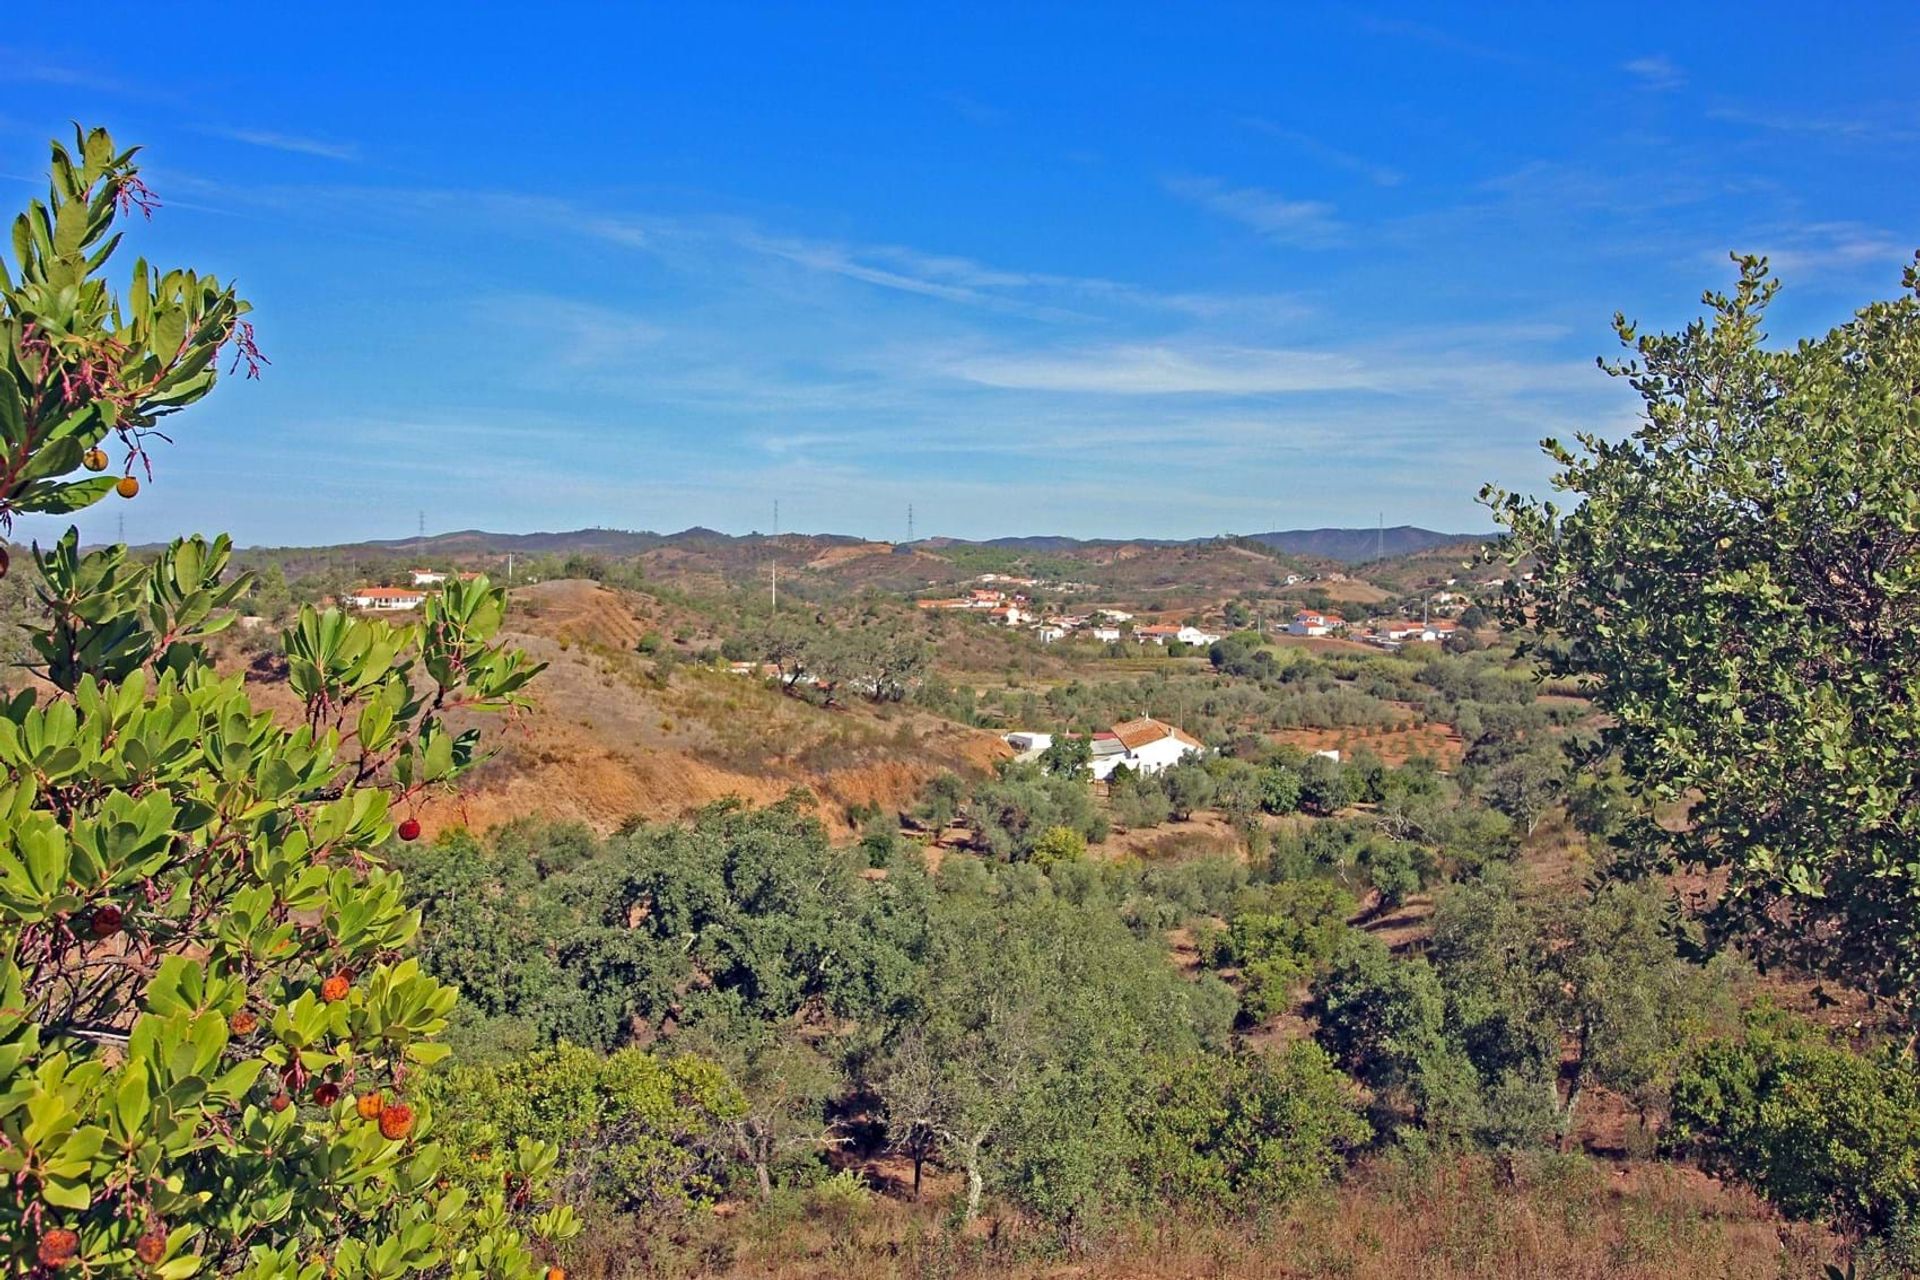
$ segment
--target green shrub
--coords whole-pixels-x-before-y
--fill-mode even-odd
[[[1864,1056],[1823,1042],[1808,1031],[1760,1022],[1743,1039],[1713,1041],[1699,1048],[1681,1070],[1672,1092],[1672,1123],[1666,1138],[1670,1148],[1689,1153],[1712,1170],[1741,1179],[1793,1217],[1833,1220],[1883,1233],[1913,1219],[1920,1207],[1920,1080],[1911,1061],[1889,1055]]]

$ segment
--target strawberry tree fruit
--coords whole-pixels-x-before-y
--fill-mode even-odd
[[[105,470],[109,464],[109,457],[104,450],[96,446],[87,450],[83,455],[82,461],[85,468],[92,472],[100,472]]]
[[[217,672],[206,647],[232,621],[248,580],[232,571],[229,539],[183,538],[143,560],[114,545],[83,552],[72,529],[31,558],[42,615],[28,632],[36,683],[0,700],[0,1274],[145,1275],[167,1280],[537,1279],[579,1220],[551,1200],[556,1151],[538,1142],[488,1154],[472,1168],[492,1186],[450,1183],[428,1106],[405,1108],[404,1143],[385,1136],[387,1105],[370,1125],[291,1101],[325,1079],[393,1098],[410,1075],[439,1060],[454,995],[406,955],[420,924],[380,854],[394,832],[393,808],[453,782],[480,759],[476,731],[448,729],[445,714],[512,710],[539,666],[495,644],[505,597],[483,580],[453,584],[408,627],[305,609],[286,638],[290,685],[306,709],[293,729],[252,704],[242,679]],[[220,348],[243,343],[244,304],[211,277],[136,264],[125,298],[101,279],[124,207],[144,199],[132,157],[97,129],[54,151],[50,193],[15,224],[12,264],[0,273],[0,528],[17,512],[68,513],[104,499],[119,481],[84,474],[84,453],[112,431],[140,440],[160,418],[186,410],[214,387]],[[510,1204],[499,1180],[520,1175],[534,1195]],[[346,999],[322,998],[328,978],[352,973]],[[109,902],[122,914],[116,930],[94,932]]]
[[[405,842],[411,842],[417,840],[421,833],[421,825],[417,819],[409,817],[398,824],[397,833],[399,839]]]
[[[415,1123],[414,1113],[410,1107],[401,1103],[393,1103],[383,1106],[379,1114],[378,1123],[380,1134],[389,1140],[398,1141],[407,1138],[413,1131]]]
[[[123,475],[116,483],[114,488],[119,497],[126,499],[131,499],[139,493],[141,485],[138,479],[131,475]]]

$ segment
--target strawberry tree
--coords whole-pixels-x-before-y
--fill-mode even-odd
[[[536,666],[494,643],[506,601],[485,579],[452,585],[409,627],[306,610],[286,639],[290,683],[306,711],[292,726],[253,706],[240,677],[219,675],[208,650],[246,586],[225,539],[183,538],[148,560],[116,547],[83,551],[73,531],[33,557],[44,618],[32,633],[39,682],[0,704],[0,1263],[9,1275],[299,1278],[537,1276],[579,1224],[539,1194],[551,1179],[555,1150],[526,1141],[451,1175],[412,1076],[447,1052],[437,1041],[455,997],[405,956],[419,923],[379,854],[422,789],[447,785],[477,760],[475,731],[448,718],[518,706]],[[210,391],[223,347],[255,369],[242,300],[210,278],[137,266],[123,302],[98,277],[118,242],[115,218],[152,204],[131,159],[98,130],[54,149],[52,190],[15,225],[13,270],[0,283],[0,522],[18,512],[75,511],[116,490],[114,477],[88,476],[110,439],[144,470],[157,423]]]

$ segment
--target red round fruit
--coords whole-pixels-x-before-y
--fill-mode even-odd
[[[259,1021],[256,1015],[246,1010],[241,1010],[234,1015],[230,1023],[231,1030],[235,1035],[244,1037],[253,1033],[259,1025]]]
[[[89,926],[92,936],[102,939],[109,937],[120,931],[124,922],[123,912],[119,907],[111,903],[106,903],[96,907],[91,916]]]
[[[79,1239],[75,1231],[65,1228],[54,1228],[42,1233],[36,1251],[39,1262],[51,1268],[59,1268],[78,1254]]]
[[[269,1105],[274,1112],[284,1112],[291,1104],[291,1097],[283,1091],[277,1094],[271,1099]]]
[[[407,818],[398,825],[397,834],[402,841],[409,842],[416,840],[421,835],[421,825],[417,819]]]
[[[412,1110],[404,1104],[394,1103],[383,1107],[379,1115],[379,1126],[381,1134],[390,1140],[400,1140],[405,1138],[412,1132],[414,1125],[414,1116]]]
[[[344,974],[336,974],[324,980],[321,986],[322,999],[330,1004],[347,998],[350,986],[350,979]]]
[[[139,1237],[135,1245],[135,1252],[140,1261],[148,1265],[157,1265],[165,1258],[167,1247],[167,1235],[156,1227]]]
[[[337,1084],[330,1082],[322,1082],[314,1088],[313,1097],[316,1104],[323,1107],[330,1107],[341,1097],[341,1089]]]

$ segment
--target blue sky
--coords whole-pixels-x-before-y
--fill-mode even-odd
[[[1479,529],[1478,485],[1540,486],[1539,437],[1630,426],[1634,404],[1594,367],[1614,311],[1674,326],[1731,277],[1728,249],[1769,252],[1787,285],[1771,326],[1780,339],[1827,327],[1870,298],[1892,295],[1920,236],[1920,11],[1911,4],[1667,6],[1634,17],[1614,6],[1165,6],[518,6],[341,4],[180,14],[176,6],[94,4],[84,24],[50,4],[13,14],[0,35],[0,190],[16,208],[44,165],[44,139],[79,118],[143,143],[163,208],[132,248],[240,280],[272,365],[260,383],[229,382],[184,419],[147,494],[88,513],[88,532],[147,540],[194,528],[228,528],[244,543],[311,543],[453,528],[770,528],[776,498],[783,528],[902,538],[911,502],[919,535],[1177,536],[1375,521]]]

